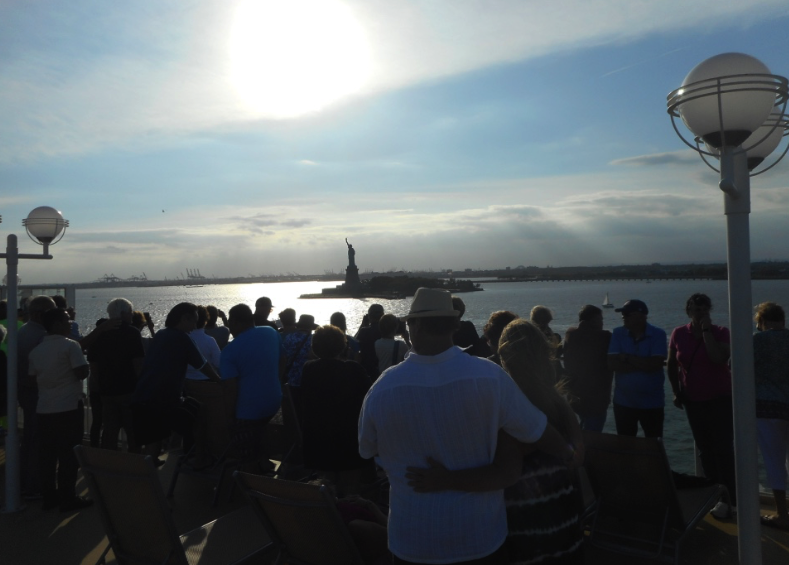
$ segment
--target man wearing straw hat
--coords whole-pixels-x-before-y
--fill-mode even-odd
[[[464,563],[495,564],[508,562],[503,545],[507,534],[506,514],[502,491],[468,493],[456,491],[417,493],[407,485],[406,466],[422,464],[430,458],[441,461],[451,470],[491,464],[497,445],[497,435],[502,429],[518,440],[563,457],[569,448],[555,429],[548,425],[545,415],[532,405],[506,373],[492,362],[468,355],[453,344],[453,336],[458,326],[458,312],[454,310],[450,293],[444,290],[420,288],[415,295],[406,319],[413,346],[412,351],[403,362],[386,370],[369,391],[361,411],[359,423],[359,449],[363,458],[375,457],[388,474],[390,485],[389,545],[396,563]]]

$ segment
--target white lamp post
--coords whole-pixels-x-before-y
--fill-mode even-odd
[[[18,304],[17,267],[19,259],[53,259],[48,253],[49,245],[56,243],[63,235],[69,224],[58,210],[46,206],[33,209],[23,223],[31,239],[43,246],[43,254],[20,254],[18,250],[17,235],[8,234],[6,253],[0,254],[0,258],[6,258],[8,295],[7,304],[7,372],[8,432],[6,442],[6,473],[5,506],[2,511],[8,513],[22,510],[20,487],[20,461],[19,436],[17,426],[17,316]]]
[[[741,564],[761,564],[755,395],[751,308],[750,249],[749,234],[750,188],[749,172],[777,147],[786,129],[785,111],[789,88],[786,78],[771,74],[765,65],[753,57],[737,53],[726,53],[706,60],[690,71],[681,87],[668,95],[668,109],[675,131],[685,143],[700,153],[720,159],[720,188],[724,193],[724,208],[727,221],[727,247],[732,379],[739,537],[739,559]],[[679,116],[695,137],[695,146],[686,141],[675,123]]]

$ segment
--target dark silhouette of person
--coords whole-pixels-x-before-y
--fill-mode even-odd
[[[254,318],[255,326],[269,326],[278,331],[276,324],[268,319],[273,307],[271,299],[267,297],[261,297],[256,300],[255,307]]]

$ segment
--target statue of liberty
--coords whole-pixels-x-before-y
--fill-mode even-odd
[[[348,242],[347,238],[345,238],[345,241],[347,245],[348,249],[348,255],[349,267],[355,267],[355,251],[352,245]]]

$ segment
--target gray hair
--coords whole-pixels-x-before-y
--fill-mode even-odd
[[[54,300],[50,297],[45,295],[37,295],[29,298],[27,302],[27,310],[29,314],[36,314],[45,312],[56,307]]]
[[[110,319],[118,319],[122,317],[122,314],[127,313],[131,315],[133,311],[133,306],[131,302],[124,298],[115,298],[108,303],[107,308],[107,313]]]

